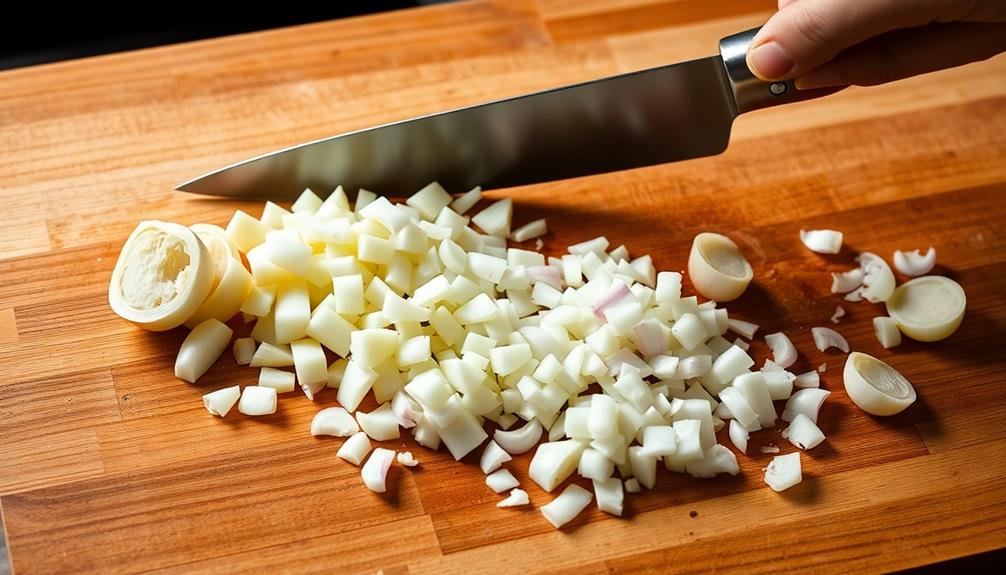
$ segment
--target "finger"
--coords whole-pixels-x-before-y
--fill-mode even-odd
[[[891,30],[924,25],[947,15],[946,4],[962,4],[948,0],[928,2],[909,2],[905,0],[799,0],[788,4],[770,18],[753,40],[747,58],[748,66],[755,75],[764,80],[788,79],[802,75],[830,60],[844,49]]]
[[[781,10],[791,3],[798,1],[796,0],[778,0],[778,10]]]
[[[826,87],[855,85],[868,86],[881,84],[929,72],[987,59],[1006,50],[1006,24],[986,25],[955,23],[951,24],[938,24],[886,33],[844,51],[833,60],[796,79],[796,87],[802,90]]]

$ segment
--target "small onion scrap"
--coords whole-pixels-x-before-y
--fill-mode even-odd
[[[699,234],[694,238],[688,262],[688,271],[695,289],[704,296],[719,302],[736,300],[745,290],[754,275],[750,264],[740,251],[736,243],[726,236],[714,233],[705,232]]]
[[[849,345],[846,339],[840,334],[831,328],[823,327],[813,327],[811,330],[814,342],[818,350],[823,352],[832,347],[834,347],[845,353],[850,351]]]
[[[784,369],[792,365],[797,359],[797,351],[791,340],[783,332],[778,332],[771,334],[766,334],[765,339],[766,343],[770,348],[773,354],[773,362]]]
[[[917,249],[910,252],[906,252],[899,250],[895,251],[893,257],[894,266],[901,274],[911,277],[926,275],[934,268],[936,261],[936,251],[934,247],[930,246],[924,255]]]
[[[843,240],[843,236],[842,232],[831,230],[813,230],[807,231],[801,229],[799,233],[801,240],[807,248],[816,253],[827,254],[836,254],[840,252]]]

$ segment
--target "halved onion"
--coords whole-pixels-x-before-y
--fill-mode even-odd
[[[897,324],[901,332],[910,337],[919,341],[929,342],[941,340],[953,334],[959,327],[963,319],[966,306],[966,296],[963,289],[957,282],[942,276],[923,276],[906,282],[897,288],[887,302],[888,314]]]
[[[858,352],[854,352],[849,355],[844,368],[843,379],[847,394],[856,405],[865,411],[874,415],[884,416],[896,414],[904,410],[916,400],[916,390],[903,375],[891,366],[872,356]]]
[[[699,234],[694,238],[688,262],[688,271],[693,285],[697,291],[706,297],[718,301],[731,301],[738,298],[744,291],[753,277],[753,272],[750,264],[741,253],[737,245],[729,238],[720,234],[705,232]]]

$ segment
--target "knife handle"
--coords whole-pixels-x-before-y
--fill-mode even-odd
[[[772,82],[766,82],[756,77],[749,69],[745,59],[751,42],[760,28],[755,28],[720,39],[720,53],[725,69],[725,73],[730,85],[739,114],[755,110],[788,103],[811,99],[835,92],[835,89],[798,90],[792,80]]]

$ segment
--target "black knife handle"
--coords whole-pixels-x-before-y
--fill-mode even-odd
[[[747,66],[746,57],[751,42],[760,28],[756,28],[725,37],[720,42],[720,54],[739,114],[763,108],[810,99],[833,93],[838,90],[832,89],[798,90],[792,80],[773,82],[766,82],[756,77]]]

